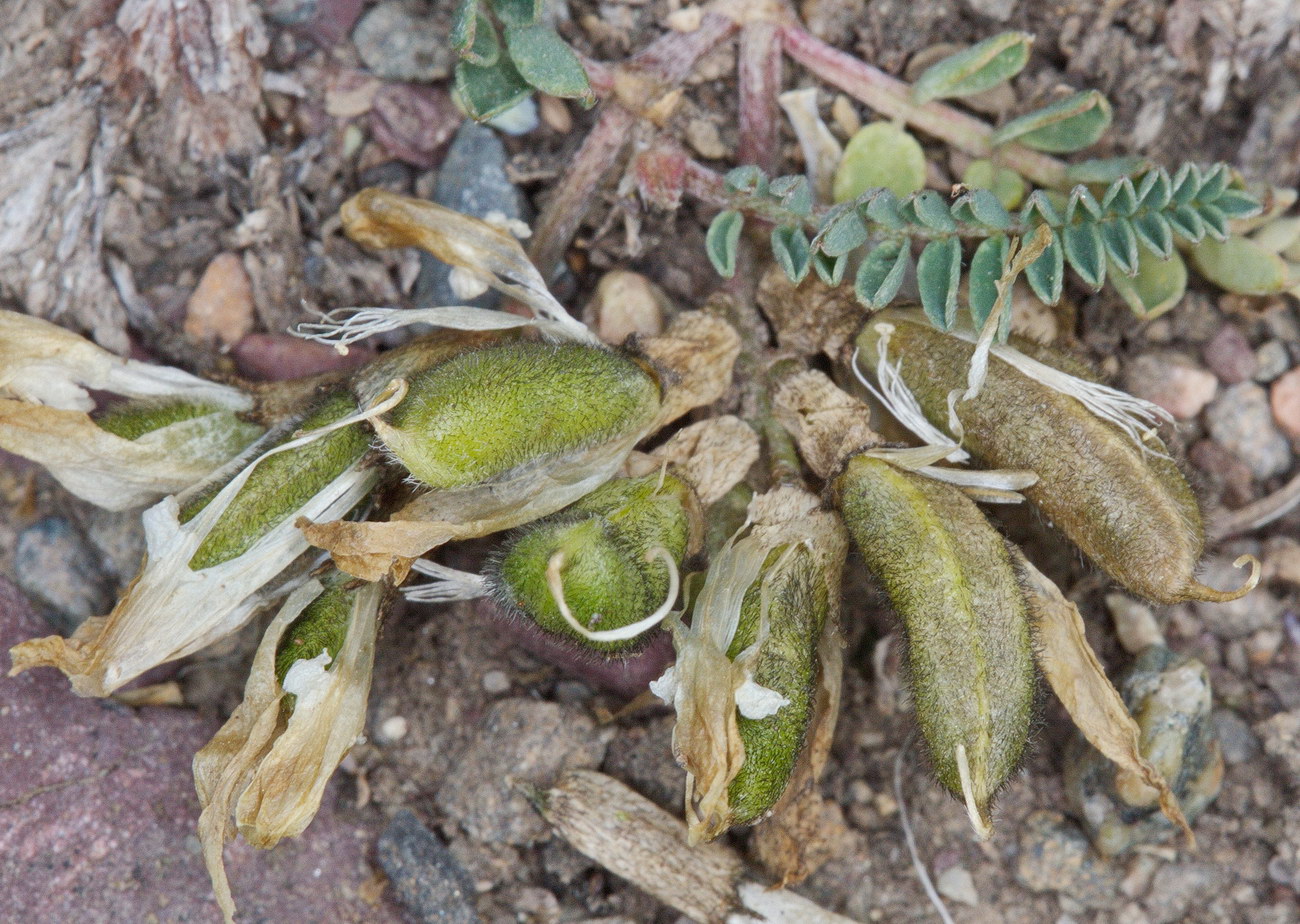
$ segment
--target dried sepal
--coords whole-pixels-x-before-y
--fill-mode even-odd
[[[1141,730],[1108,678],[1086,638],[1083,620],[1076,605],[1064,597],[1058,587],[1020,554],[1018,566],[1029,594],[1031,616],[1035,624],[1036,660],[1049,684],[1084,737],[1123,772],[1154,792],[1166,817],[1183,831],[1189,845],[1195,847],[1195,837],[1169,784],[1141,753]]]
[[[106,696],[153,666],[188,655],[240,628],[264,600],[265,587],[309,548],[307,542],[294,525],[297,517],[333,518],[346,514],[368,495],[379,479],[379,470],[363,463],[364,454],[342,464],[296,511],[272,523],[254,520],[239,527],[253,532],[230,534],[246,551],[195,571],[193,559],[217,530],[228,533],[231,525],[226,516],[265,459],[310,446],[323,435],[317,430],[266,450],[241,469],[202,508],[182,522],[182,509],[176,496],[169,496],[143,513],[146,553],[143,568],[108,616],[87,619],[69,639],[55,636],[31,640],[11,648],[11,675],[38,666],[55,666],[69,676],[75,693],[86,696]],[[329,427],[350,425],[345,417]]]
[[[118,357],[72,332],[44,320],[10,311],[0,311],[0,394],[25,402],[66,410],[89,412],[96,406],[89,390],[105,391],[131,398],[186,399],[236,411],[250,410],[254,401],[239,389],[204,380],[178,369]]]
[[[686,813],[692,842],[710,840],[733,825],[757,821],[771,810],[785,789],[812,716],[816,649],[825,621],[834,618],[847,539],[837,517],[820,509],[818,498],[801,489],[783,486],[753,499],[748,522],[716,555],[694,608],[691,626],[673,626],[677,662],[651,689],[675,708],[674,752],[687,771]]]
[[[313,579],[292,593],[266,630],[254,659],[242,702],[215,737],[196,754],[193,767],[201,808],[199,832],[206,864],[225,919],[232,922],[235,908],[224,868],[223,845],[237,833],[256,847],[270,848],[283,838],[299,836],[315,816],[328,780],[364,729],[380,609],[387,590],[381,582],[349,587],[336,578],[325,586]],[[282,680],[278,679],[277,653],[283,654],[283,636],[314,617],[343,622],[343,638],[334,656],[325,650],[296,659]]]
[[[200,481],[234,457],[261,432],[228,411],[213,408],[210,413],[162,427],[133,440],[106,431],[84,412],[0,398],[0,448],[41,464],[71,493],[106,510],[124,510],[155,502],[162,496],[183,490]]]
[[[493,288],[531,308],[535,314],[568,330],[575,339],[596,343],[596,337],[579,321],[570,315],[549,291],[542,276],[529,260],[515,237],[496,226],[425,200],[401,195],[376,188],[361,191],[342,205],[340,215],[347,234],[361,244],[375,248],[416,247],[425,250],[439,259],[476,277]]]
[[[684,427],[650,453],[633,452],[629,457],[626,466],[627,474],[634,476],[661,469],[666,463],[672,467],[672,471],[690,484],[703,507],[709,507],[741,481],[760,454],[758,436],[750,426],[738,417],[723,415]]]
[[[783,380],[776,390],[773,400],[776,417],[795,439],[804,460],[819,478],[829,478],[853,452],[879,445],[882,440],[870,427],[870,410],[864,403],[842,391],[823,373],[816,371],[804,371]]]
[[[639,344],[641,353],[662,371],[664,392],[656,428],[662,427],[695,408],[706,406],[720,399],[731,382],[733,368],[740,351],[740,338],[735,329],[718,317],[697,311],[680,314],[662,335],[644,339]]]

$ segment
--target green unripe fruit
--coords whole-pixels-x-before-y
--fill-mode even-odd
[[[739,715],[738,725],[746,760],[727,789],[731,816],[727,826],[754,823],[768,814],[782,796],[799,758],[812,717],[815,696],[816,658],[818,643],[829,612],[829,597],[825,578],[818,571],[811,552],[802,547],[773,549],[764,565],[764,577],[749,588],[743,599],[737,633],[726,655],[733,661],[758,639],[763,595],[768,596],[768,636],[758,655],[753,676],[754,682],[785,697],[789,701],[773,715],[758,720]],[[788,552],[789,557],[778,570],[772,570]]]
[[[1032,378],[995,355],[989,357],[988,373],[978,399],[958,403],[956,411],[966,431],[961,445],[988,468],[1033,471],[1039,480],[1022,493],[1095,564],[1130,591],[1161,603],[1234,598],[1198,583],[1193,576],[1205,544],[1199,504],[1184,476],[1158,439],[1148,439],[1144,448],[1114,425],[1093,414],[1079,400]],[[948,430],[948,394],[965,389],[974,344],[941,332],[907,313],[890,311],[872,319],[858,339],[860,362],[876,371],[880,325],[890,324],[888,354],[903,358],[899,373],[929,421],[941,430]],[[1078,376],[1078,362],[1040,345],[1016,341],[1012,344],[1032,359]]]
[[[300,660],[318,657],[322,651],[328,652],[332,665],[345,641],[357,591],[366,585],[341,572],[334,571],[324,582],[324,589],[285,630],[277,648],[275,662],[275,677],[281,685],[293,664]]]
[[[883,460],[861,455],[852,458],[834,484],[846,525],[869,568],[881,582],[902,622],[907,639],[910,682],[918,722],[929,748],[937,777],[948,790],[965,799],[975,829],[986,834],[991,830],[990,802],[1020,761],[1029,736],[1035,680],[1029,616],[1007,543],[972,502],[955,487],[894,467]]]
[[[359,422],[327,434],[303,446],[273,455],[260,462],[191,558],[189,568],[197,571],[237,558],[357,462],[370,449],[370,432]],[[356,413],[355,401],[347,390],[339,390],[327,397],[303,418],[283,425],[255,448],[261,452],[290,441],[296,431],[314,430]],[[200,512],[230,479],[219,479],[185,502],[180,511],[180,523],[186,523]]]
[[[123,403],[95,416],[94,421],[100,428],[121,438],[134,441],[147,434],[179,422],[211,417],[213,430],[228,431],[232,457],[261,434],[261,428],[242,420],[231,411],[212,405],[179,400],[163,402],[136,401]]]
[[[687,485],[672,476],[653,475],[609,482],[558,515],[528,526],[513,537],[489,572],[489,582],[501,604],[531,620],[548,633],[563,636],[593,650],[611,654],[631,652],[649,640],[647,635],[601,641],[584,637],[573,628],[560,609],[561,599],[577,623],[592,632],[602,633],[630,627],[666,605],[673,574],[661,556],[666,553],[676,570],[687,554],[693,531],[693,498]]]
[[[439,490],[485,483],[546,455],[575,452],[648,427],[658,412],[660,391],[654,375],[621,353],[582,344],[514,341],[462,353],[411,376],[406,400],[373,425],[387,448],[417,479]]]

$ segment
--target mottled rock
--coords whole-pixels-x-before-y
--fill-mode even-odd
[[[1151,401],[1182,420],[1195,418],[1214,397],[1218,389],[1218,382],[1214,375],[1198,366],[1182,354],[1170,352],[1160,352],[1141,355],[1126,368],[1123,387],[1136,396]]]
[[[971,873],[965,867],[955,866],[946,870],[937,877],[936,888],[942,896],[950,900],[973,907],[979,905],[979,898]]]
[[[456,132],[462,118],[448,92],[439,87],[389,83],[380,88],[373,97],[369,114],[371,132],[375,140],[391,155],[423,169],[433,168],[437,163],[442,150]]]
[[[1257,362],[1255,354],[1244,334],[1235,325],[1229,324],[1221,328],[1204,346],[1203,355],[1207,365],[1223,383],[1230,385],[1246,381],[1253,377],[1257,369]]]
[[[69,635],[89,617],[106,615],[113,601],[112,583],[101,569],[99,559],[88,546],[85,538],[72,523],[61,517],[46,517],[25,529],[18,536],[14,553],[14,566],[17,583],[28,596],[39,604],[50,625],[61,634]]]
[[[1268,872],[1273,881],[1285,886],[1295,892],[1300,892],[1300,807],[1295,806],[1286,808],[1283,816],[1282,837],[1277,845],[1277,852],[1268,865]]]
[[[1119,678],[1117,686],[1140,729],[1142,753],[1169,782],[1189,821],[1193,821],[1217,796],[1225,767],[1211,717],[1211,694],[1208,671],[1200,661],[1175,654],[1162,644],[1149,646]],[[1064,780],[1067,798],[1097,850],[1106,858],[1121,854],[1138,845],[1164,842],[1178,834],[1172,823],[1161,813],[1155,791],[1124,773],[1076,732],[1066,750]]]
[[[237,254],[226,252],[217,255],[209,264],[187,303],[184,325],[185,334],[196,343],[208,345],[217,344],[227,348],[236,343],[252,329],[254,322],[254,300],[252,283],[241,259]]]
[[[1267,393],[1263,388],[1253,382],[1242,382],[1228,388],[1206,410],[1206,421],[1211,437],[1222,446],[1242,459],[1251,469],[1256,478],[1263,479],[1288,471],[1292,460],[1291,450],[1287,440],[1275,427]]]
[[[372,8],[361,18],[353,31],[353,41],[362,60],[373,73],[386,80],[428,82],[449,76],[454,61],[453,52],[446,39],[446,25],[437,20],[414,15],[401,0],[385,0]]]
[[[1257,368],[1253,377],[1255,381],[1263,383],[1272,382],[1288,370],[1291,366],[1291,356],[1286,344],[1280,340],[1274,339],[1265,342],[1256,351],[1256,358]]]
[[[522,786],[544,787],[550,785],[562,770],[579,768],[596,769],[604,757],[607,737],[598,733],[588,712],[579,708],[521,698],[513,698],[495,702],[485,717],[476,737],[435,796],[439,808],[458,821],[468,834],[479,841],[527,845],[545,837],[550,829],[521,791]]]
[[[1300,786],[1300,708],[1290,711],[1280,712],[1269,719],[1259,723],[1254,728],[1262,741],[1265,752],[1275,759],[1288,773],[1293,785]]]
[[[1103,860],[1092,850],[1084,833],[1057,812],[1039,810],[1029,814],[1021,830],[1015,878],[1024,886],[1034,892],[1056,892],[1088,908],[1111,909],[1118,907],[1122,900],[1119,869]]]
[[[436,203],[474,217],[483,218],[495,212],[509,219],[524,219],[522,196],[507,177],[505,167],[507,156],[501,140],[491,128],[466,120],[458,129],[439,171],[433,199]],[[450,267],[433,256],[421,253],[421,268],[415,287],[415,299],[418,307],[432,307],[454,304],[468,304],[481,307],[494,307],[500,299],[492,290],[468,302],[454,293],[449,282]]]
[[[1283,375],[1274,382],[1270,390],[1270,401],[1273,417],[1279,427],[1293,438],[1300,439],[1300,366]]]
[[[664,716],[647,722],[622,727],[609,743],[603,771],[623,781],[663,808],[676,812],[682,808],[685,792],[685,774],[672,756],[672,732],[675,719],[671,716]]]
[[[472,879],[456,861],[442,841],[408,810],[398,812],[380,836],[376,848],[378,861],[393,888],[396,898],[417,922],[432,924],[477,924],[480,920],[474,904],[475,889]]]
[[[160,924],[220,920],[195,835],[199,811],[190,767],[194,752],[214,734],[220,724],[189,711],[165,708],[132,709],[107,701],[77,698],[55,670],[39,669],[0,682],[0,720],[4,729],[0,758],[0,909],[21,909],[19,920],[97,924],[150,921]],[[226,863],[242,921],[366,921],[375,924],[400,924],[403,915],[393,904],[368,905],[357,893],[373,875],[365,856],[375,834],[335,814],[335,793],[330,788],[315,822],[300,839],[285,841],[272,851],[258,851],[239,841],[226,849]],[[47,630],[14,586],[0,577],[0,651]]]

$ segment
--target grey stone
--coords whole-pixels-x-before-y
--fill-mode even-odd
[[[1086,907],[1098,909],[1115,909],[1122,903],[1119,869],[1103,860],[1093,851],[1082,831],[1057,812],[1037,811],[1028,816],[1021,831],[1015,879],[1033,892],[1055,892]]]
[[[1230,875],[1221,867],[1211,863],[1182,863],[1166,865],[1156,872],[1151,888],[1145,900],[1144,905],[1153,924],[1170,924],[1188,919],[1188,911],[1227,889],[1230,884]]]
[[[1225,762],[1230,766],[1248,762],[1260,754],[1261,743],[1244,719],[1229,709],[1217,709],[1213,714],[1213,718]]]
[[[1017,0],[965,0],[966,4],[973,12],[990,18],[997,22],[1007,22],[1014,13],[1018,4]]]
[[[521,194],[510,182],[505,169],[507,157],[501,138],[490,128],[466,119],[457,132],[439,170],[433,198],[436,203],[477,218],[484,218],[494,211],[510,219],[524,219],[524,204]],[[431,255],[421,254],[421,272],[415,284],[415,300],[419,308],[456,304],[468,304],[480,307],[494,307],[499,300],[498,293],[491,291],[467,301],[454,293],[449,284],[450,267]]]
[[[1277,760],[1278,764],[1285,768],[1293,785],[1300,788],[1300,709],[1280,712],[1255,726],[1255,730],[1262,739],[1264,751]]]
[[[426,82],[438,80],[449,75],[453,64],[453,52],[447,41],[445,24],[435,20],[414,15],[400,0],[387,0],[372,8],[361,18],[353,31],[353,39],[362,60],[375,75],[388,80]]]
[[[1258,348],[1255,353],[1257,366],[1254,376],[1255,381],[1263,383],[1270,383],[1279,377],[1291,367],[1291,357],[1285,343],[1275,339],[1267,341]]]
[[[40,605],[49,623],[62,634],[69,635],[88,617],[105,615],[112,603],[112,585],[102,569],[98,558],[88,546],[85,539],[72,523],[61,517],[45,517],[21,532],[17,538],[14,555],[14,566],[19,587]]]
[[[1264,479],[1286,472],[1291,465],[1292,455],[1289,443],[1275,426],[1267,391],[1253,382],[1242,382],[1228,388],[1206,410],[1206,422],[1212,439],[1247,463],[1256,478]]]
[[[1246,381],[1254,376],[1258,367],[1256,356],[1244,334],[1235,325],[1227,324],[1218,331],[1204,347],[1203,354],[1207,365],[1223,383],[1230,385]]]
[[[397,899],[407,910],[415,921],[433,924],[477,924],[480,920],[474,905],[475,888],[472,879],[456,861],[442,841],[408,810],[398,812],[378,839],[377,848],[378,862],[392,885]]]
[[[549,827],[528,801],[523,788],[549,786],[563,769],[596,769],[604,758],[607,737],[598,732],[589,714],[580,708],[516,697],[497,701],[489,710],[475,739],[449,775],[436,795],[437,806],[456,820],[470,836],[481,842],[529,845],[547,836]]]

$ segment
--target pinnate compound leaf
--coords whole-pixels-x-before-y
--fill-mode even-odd
[[[1252,217],[1260,213],[1262,206],[1258,199],[1244,190],[1236,189],[1227,189],[1214,200],[1213,204],[1229,219],[1238,219]]]
[[[1121,157],[1089,159],[1068,166],[1065,175],[1066,181],[1073,184],[1085,183],[1090,184],[1108,185],[1125,176],[1135,176],[1152,169],[1151,160],[1141,156],[1123,156]]]
[[[718,214],[710,225],[706,235],[706,251],[711,263],[720,276],[730,279],[734,276],[740,236],[744,223],[744,215],[738,210],[727,210]]]
[[[902,228],[905,222],[899,210],[899,199],[891,190],[882,188],[877,190],[867,201],[865,208],[867,218],[889,230],[896,230]]]
[[[1081,224],[1066,226],[1061,232],[1065,258],[1086,284],[1096,289],[1100,288],[1105,280],[1107,257],[1098,225],[1090,221]]]
[[[1186,163],[1178,170],[1173,179],[1173,190],[1171,201],[1175,204],[1180,206],[1185,205],[1195,198],[1201,188],[1202,176],[1198,167],[1192,163]]]
[[[595,101],[586,73],[574,52],[553,29],[539,23],[530,25],[506,27],[506,47],[519,73],[528,84],[550,95],[563,98],[576,98],[593,105]]]
[[[1209,236],[1219,241],[1225,240],[1229,236],[1228,217],[1215,204],[1201,203],[1195,207],[1198,215],[1201,219]]]
[[[1140,243],[1146,248],[1160,258],[1167,258],[1173,250],[1173,231],[1167,218],[1159,212],[1151,212],[1138,216],[1132,220],[1132,227]]]
[[[995,235],[984,240],[977,248],[972,258],[969,270],[969,298],[970,310],[976,331],[981,330],[998,300],[997,282],[1001,277],[1009,248],[1009,241],[1006,235]]]
[[[469,115],[477,121],[487,120],[513,107],[531,94],[532,88],[520,75],[510,60],[502,55],[492,66],[479,66],[466,61],[458,62],[455,69],[455,87]]]
[[[917,262],[917,283],[924,311],[934,325],[943,330],[951,330],[956,319],[957,292],[960,280],[961,260],[961,243],[956,236],[932,240],[923,250]]]
[[[855,280],[855,295],[862,304],[874,310],[885,307],[896,295],[903,281],[911,258],[910,251],[905,242],[887,241],[877,246],[860,264]]]
[[[882,187],[890,190],[901,198],[924,187],[926,174],[925,154],[913,135],[891,123],[880,121],[863,126],[847,143],[833,180],[833,199],[838,202],[855,199],[870,189]]]
[[[1101,208],[1107,212],[1116,212],[1123,216],[1131,215],[1137,209],[1138,199],[1131,178],[1123,177],[1110,186],[1102,199]]]
[[[1172,197],[1173,188],[1171,179],[1167,171],[1162,168],[1149,170],[1144,176],[1138,190],[1139,207],[1154,211],[1162,210],[1168,205]]]
[[[772,180],[769,189],[773,195],[780,197],[782,206],[789,211],[797,215],[806,216],[812,212],[813,198],[811,189],[806,177],[802,175],[793,175],[780,177]]]
[[[993,145],[997,146],[1013,140],[1033,149],[1053,153],[1069,153],[1088,147],[1098,140],[1110,124],[1112,117],[1111,105],[1098,90],[1077,93],[1016,119],[994,132],[990,140]]]
[[[831,257],[821,252],[814,252],[812,262],[818,277],[828,286],[837,287],[842,282],[848,261],[847,255],[842,255],[835,257]]]
[[[1037,297],[1046,304],[1055,305],[1060,299],[1063,281],[1064,255],[1059,236],[1053,232],[1051,242],[1040,257],[1028,266],[1025,271],[1026,278]]]
[[[1199,242],[1205,235],[1205,229],[1203,221],[1195,209],[1188,205],[1180,205],[1162,213],[1169,223],[1173,231],[1180,236],[1192,242]]]
[[[855,209],[847,208],[831,219],[818,235],[814,247],[829,257],[836,257],[849,253],[867,242],[867,228]]]
[[[731,192],[753,195],[765,195],[768,190],[768,179],[762,170],[757,165],[747,164],[735,168],[727,172],[724,176],[724,188]]]
[[[774,257],[789,279],[798,285],[805,278],[811,266],[811,252],[808,239],[803,229],[796,226],[788,225],[775,227],[771,234],[771,245]]]
[[[939,61],[922,73],[913,87],[913,100],[920,105],[932,100],[968,96],[982,92],[1009,80],[1021,71],[1027,62],[1033,36],[1023,32],[1008,31],[989,38]]]
[[[1120,218],[1101,223],[1099,228],[1106,252],[1113,263],[1126,275],[1131,275],[1136,271],[1138,259],[1138,248],[1137,241],[1133,228],[1127,220]]]

